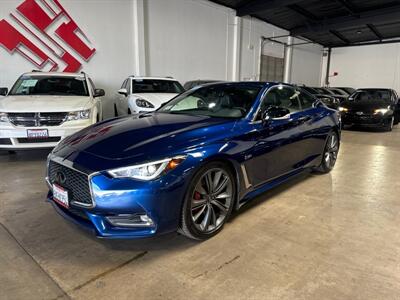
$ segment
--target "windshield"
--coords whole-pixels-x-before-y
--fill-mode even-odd
[[[82,96],[88,96],[88,91],[86,81],[84,77],[56,76],[21,76],[14,85],[9,94],[12,95],[59,95]]]
[[[247,115],[260,91],[262,87],[258,87],[223,85],[215,85],[211,86],[206,86],[191,92],[188,92],[177,97],[164,106],[159,109],[160,112],[165,112],[179,114],[187,114],[204,115],[213,117],[232,118],[241,118]]]
[[[355,92],[351,97],[354,101],[380,101],[385,103],[390,104],[391,100],[391,94],[389,90],[382,90],[376,89],[378,90],[363,90]]]
[[[314,91],[315,90],[320,94],[327,94],[327,93],[324,89],[316,87],[313,87]]]
[[[180,85],[180,83],[176,81],[166,80],[140,79],[133,79],[132,82],[132,93],[174,93],[178,94],[183,92],[184,88]]]

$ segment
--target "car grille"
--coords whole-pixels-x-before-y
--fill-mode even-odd
[[[53,126],[57,126],[63,123],[66,119],[68,113],[64,112],[44,112],[46,113],[40,112],[42,113],[7,113],[8,117],[11,123],[16,126],[27,127]]]
[[[72,204],[80,204],[86,206],[92,206],[93,204],[89,184],[88,175],[85,174],[73,169],[60,164],[50,160],[48,168],[48,174],[49,180],[51,184],[55,183],[66,189],[68,191],[70,200]],[[63,182],[60,182],[60,177],[63,177]]]
[[[61,139],[61,137],[50,137],[46,138],[19,138],[17,139],[19,143],[25,144],[28,143],[50,143],[59,142]]]

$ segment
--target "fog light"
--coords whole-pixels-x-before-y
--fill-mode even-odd
[[[135,215],[127,214],[120,214],[122,215],[107,216],[106,218],[109,223],[114,226],[119,227],[149,227],[154,226],[154,222],[153,221],[148,215],[144,214],[133,214]]]

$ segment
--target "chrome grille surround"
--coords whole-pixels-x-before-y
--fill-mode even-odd
[[[31,127],[52,126],[59,126],[67,120],[68,114],[67,112],[37,112],[35,113],[7,113],[9,121],[15,126],[24,127]]]

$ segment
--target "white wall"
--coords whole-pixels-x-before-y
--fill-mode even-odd
[[[330,73],[339,72],[339,76],[330,77],[330,86],[348,86],[356,88],[369,87],[393,88],[400,92],[400,44],[385,44],[383,45],[375,45],[354,47],[336,48],[332,49],[331,60]]]
[[[291,82],[300,85],[319,86],[321,76],[322,62],[323,46],[316,44],[308,44],[295,46],[293,48],[292,70],[291,77]],[[294,39],[294,43],[304,43],[304,40]]]
[[[216,79],[225,80],[231,77],[231,67],[232,56],[234,11],[207,1],[177,0],[160,1],[156,0],[146,0],[145,4],[147,40],[147,75],[156,76],[173,76],[182,82],[195,79]]]

